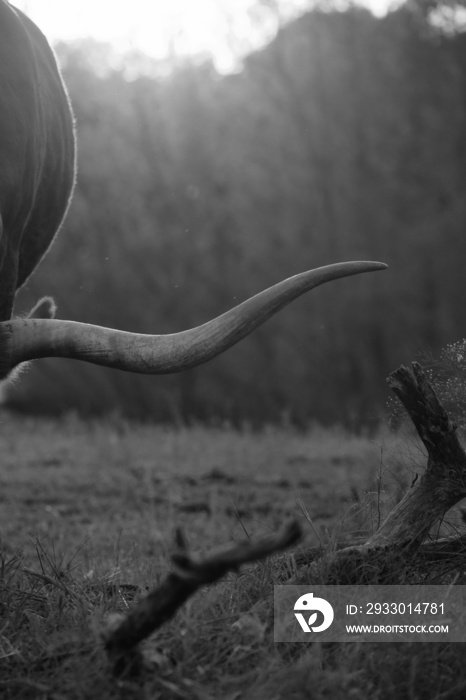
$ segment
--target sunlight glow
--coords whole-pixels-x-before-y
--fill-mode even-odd
[[[238,56],[266,42],[275,33],[279,18],[292,18],[310,6],[310,0],[279,0],[275,4],[278,9],[274,19],[273,12],[260,12],[258,0],[133,0],[129,3],[117,0],[12,0],[12,4],[24,11],[34,20],[51,41],[68,40],[90,36],[98,40],[109,42],[118,50],[125,51],[136,49],[158,59],[184,56],[211,55],[220,70],[227,71],[232,68]],[[361,4],[368,6],[375,14],[383,14],[391,4],[390,0],[361,0]]]

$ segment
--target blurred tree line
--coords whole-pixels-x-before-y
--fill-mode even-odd
[[[150,75],[147,60],[136,56],[129,67],[112,67],[109,47],[87,43],[60,46],[59,54],[76,113],[79,149],[78,185],[68,220],[44,263],[19,298],[18,313],[30,306],[42,294],[53,294],[59,304],[59,316],[140,332],[169,333],[198,325],[273,283],[305,269],[347,259],[370,259],[388,262],[390,271],[339,281],[311,292],[226,354],[207,365],[176,376],[143,377],[64,360],[37,361],[10,393],[11,404],[32,411],[60,411],[75,408],[87,414],[117,410],[132,416],[160,420],[225,419],[258,423],[286,418],[301,425],[311,420],[357,424],[380,421],[387,396],[384,377],[399,364],[415,358],[420,350],[433,350],[466,335],[466,196],[466,33],[441,31],[428,23],[422,3],[412,1],[380,20],[361,8],[340,12],[313,11],[284,27],[267,47],[247,57],[242,72],[220,77],[210,63],[181,66],[171,75]]]

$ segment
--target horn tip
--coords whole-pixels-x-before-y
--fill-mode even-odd
[[[388,269],[389,266],[385,263],[376,261],[361,261],[357,264],[364,265],[367,271],[375,271]]]

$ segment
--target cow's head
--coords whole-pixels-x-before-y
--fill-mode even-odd
[[[326,282],[350,275],[384,269],[386,265],[376,262],[344,262],[308,271],[290,278],[262,292],[217,318],[194,329],[171,335],[139,335],[85,324],[52,319],[52,304],[44,300],[26,319],[11,319],[15,293],[37,266],[56,234],[67,211],[75,179],[75,139],[73,119],[70,103],[53,54],[44,36],[27,17],[4,0],[0,0],[0,377],[5,378],[19,363],[38,358],[55,356],[72,358],[133,372],[155,374],[181,371],[208,361],[242,339],[283,307],[307,291]]]

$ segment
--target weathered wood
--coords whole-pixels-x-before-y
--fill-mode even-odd
[[[278,535],[263,539],[256,543],[243,544],[199,562],[194,561],[188,554],[181,535],[178,535],[178,552],[172,556],[173,569],[159,587],[142,599],[135,607],[116,627],[105,634],[105,648],[113,665],[114,672],[119,675],[137,671],[142,661],[137,649],[138,644],[172,617],[185,601],[201,587],[220,579],[227,573],[248,562],[256,561],[289,547],[301,538],[301,529],[296,521],[292,521]]]
[[[424,472],[412,485],[410,489],[389,514],[377,531],[366,542],[344,548],[316,559],[315,554],[309,556],[308,560],[294,579],[292,583],[325,582],[329,584],[398,583],[406,578],[407,572],[412,566],[414,554],[429,556],[427,544],[422,544],[432,527],[445,516],[446,512],[466,496],[466,454],[459,441],[455,427],[442,406],[419,364],[414,362],[411,369],[402,366],[387,377],[388,384],[403,404],[427,450],[427,464]],[[464,546],[464,538],[458,538],[458,547],[454,539],[443,542],[435,552],[460,551]]]
[[[366,546],[396,545],[414,547],[421,543],[435,523],[443,517],[448,510],[466,496],[466,454],[459,441],[455,427],[442,406],[419,364],[414,362],[411,369],[402,366],[391,374],[386,381],[403,404],[427,450],[428,458],[425,471],[390,513],[379,529],[367,542]]]

